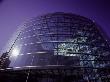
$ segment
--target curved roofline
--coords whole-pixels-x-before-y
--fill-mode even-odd
[[[97,27],[98,31],[100,31],[101,35],[106,41],[110,46],[110,39],[106,32],[104,31],[98,23],[94,21],[94,23]]]
[[[78,14],[77,14],[69,12],[64,13],[66,12],[51,12],[53,13],[42,14],[35,17],[33,17],[30,19],[25,22],[27,22],[36,18],[38,18],[47,16],[51,15],[49,16],[54,15],[71,15],[73,17],[78,17],[80,19],[84,19],[84,20],[89,22],[93,22],[94,21],[89,18]]]

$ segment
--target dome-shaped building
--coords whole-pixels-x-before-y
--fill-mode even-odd
[[[5,59],[8,59],[8,66],[4,64],[6,69],[4,70],[12,70],[14,71],[14,75],[10,77],[18,77],[16,78],[24,82],[25,82],[25,80],[29,82],[37,82],[35,81],[42,82],[85,82],[88,80],[92,82],[102,82],[98,76],[100,75],[95,73],[100,72],[95,68],[103,68],[109,65],[110,61],[108,61],[110,57],[110,47],[98,25],[89,19],[78,15],[68,13],[56,12],[58,13],[53,13],[33,18],[30,20],[24,23],[17,32],[16,32],[6,48],[6,50],[8,53]],[[22,80],[17,76],[22,75],[24,75],[20,78],[22,78]],[[10,79],[12,80],[11,82],[15,81],[14,79]]]

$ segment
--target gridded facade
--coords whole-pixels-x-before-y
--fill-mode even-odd
[[[13,68],[13,70],[26,70],[27,75],[25,77],[26,81],[31,81],[34,82],[34,81],[43,82],[87,82],[105,82],[105,77],[109,75],[109,70],[110,60],[109,62],[110,56],[110,47],[108,43],[103,34],[99,28],[99,26],[89,19],[86,18],[81,16],[68,13],[64,13],[58,12],[59,13],[54,13],[41,16],[34,18],[33,18],[25,23],[24,24],[16,34],[7,48],[8,52],[8,57],[10,61],[8,68]],[[45,77],[45,76],[41,78],[35,79],[35,74],[36,74],[41,71],[44,68],[49,71],[42,73],[44,72],[40,72],[45,75],[47,75],[44,73],[50,72],[47,74],[53,75],[52,73],[58,76],[59,75],[63,76],[61,75],[65,74],[66,75],[61,78],[58,77],[54,78],[50,77]],[[32,69],[36,70],[37,73],[33,73]],[[65,76],[70,76],[66,78],[68,79],[63,79],[67,77]],[[53,69],[55,70],[52,72],[52,68]],[[29,77],[31,77],[31,79],[29,80]],[[32,80],[32,76],[34,80],[32,81]],[[106,82],[109,82],[109,78],[108,80]],[[28,78],[29,73],[30,75]],[[108,72],[103,72],[106,71]]]

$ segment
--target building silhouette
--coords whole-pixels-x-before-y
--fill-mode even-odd
[[[93,21],[87,18],[77,15],[69,13],[57,12],[56,13],[52,13],[40,16],[33,18],[28,21],[25,22],[17,31],[9,42],[7,48],[6,46],[6,51],[5,56],[3,55],[1,56],[0,61],[0,69],[0,80],[3,82],[110,82],[110,45],[105,36],[99,25],[98,25]]]

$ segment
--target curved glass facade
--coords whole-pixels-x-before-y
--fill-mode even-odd
[[[97,25],[92,21],[84,17],[78,15],[61,13],[52,13],[54,14],[49,14],[42,16],[38,16],[40,17],[33,18],[25,23],[24,24],[17,33],[16,35],[15,33],[14,39],[12,43],[8,48],[11,49],[9,53],[9,58],[11,62],[9,66],[10,67],[37,66],[73,66],[92,67],[100,67],[106,66],[104,65],[110,62],[102,62],[97,60],[104,60],[110,58],[110,48],[100,31],[99,28],[99,26]]]

